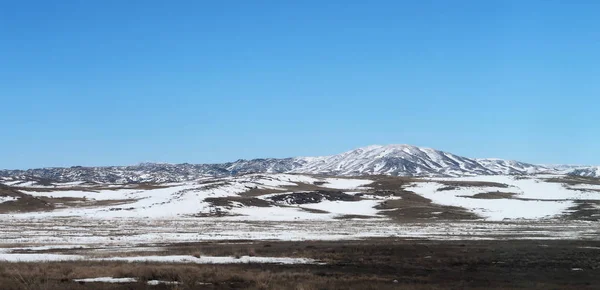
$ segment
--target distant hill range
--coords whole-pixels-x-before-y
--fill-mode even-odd
[[[379,175],[442,177],[451,177],[485,175],[563,174],[587,177],[600,177],[600,167],[555,165],[537,165],[500,159],[476,159],[464,157],[433,149],[407,145],[371,145],[335,155],[318,157],[272,158],[245,160],[216,164],[180,164],[146,163],[130,166],[86,167],[77,166],[66,168],[44,168],[24,170],[0,170],[0,181],[32,181],[40,183],[49,182],[71,182],[82,181],[98,183],[116,183],[177,182],[194,180],[209,176],[232,176],[253,173],[295,173],[346,176]]]

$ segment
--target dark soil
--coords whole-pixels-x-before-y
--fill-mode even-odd
[[[459,181],[439,180],[434,181],[445,185],[451,187],[490,187],[507,188],[510,186],[509,185],[501,183],[492,182],[478,181]]]
[[[516,194],[517,193],[504,192],[496,191],[498,192],[493,192],[479,193],[472,196],[468,196],[469,198],[486,199],[509,199],[513,198]]]
[[[303,204],[318,203],[324,200],[333,201],[356,201],[360,200],[360,197],[354,195],[350,195],[345,193],[341,191],[335,191],[317,190],[319,191],[305,192],[296,192],[289,194],[284,194],[273,196],[269,198],[275,202],[279,203],[298,204]]]
[[[221,206],[228,207],[233,206],[234,202],[242,204],[245,206],[266,207],[270,207],[272,204],[271,202],[261,199],[257,198],[245,197],[232,196],[230,197],[206,198],[205,201],[209,202],[214,206]]]

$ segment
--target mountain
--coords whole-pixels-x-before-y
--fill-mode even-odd
[[[518,174],[533,174],[547,172],[551,173],[555,171],[551,168],[539,165],[534,165],[517,161],[499,159],[495,158],[485,158],[483,159],[475,159],[478,163],[497,174],[511,175]]]
[[[587,177],[600,177],[600,166],[591,166],[589,167],[584,167],[572,169],[567,172],[568,175],[580,176]]]
[[[521,174],[558,173],[594,177],[600,177],[600,167],[550,167],[500,159],[472,159],[433,149],[407,145],[373,145],[345,152],[337,155],[319,157],[269,158],[236,161],[218,164],[186,164],[145,163],[130,166],[88,167],[77,166],[66,168],[46,168],[23,170],[0,170],[0,182],[15,184],[26,181],[41,185],[53,182],[72,182],[121,183],[174,182],[194,180],[211,176],[229,176],[253,173],[294,173],[355,176],[360,175],[386,175],[409,176],[449,177],[462,176]]]
[[[534,173],[544,170],[539,166],[513,161],[508,161],[496,159],[472,159],[433,149],[407,145],[390,145],[384,146],[374,145],[357,149],[336,155],[314,159],[303,166],[291,171],[297,173],[308,173],[334,175],[387,175],[410,176],[459,176],[482,175],[513,174],[523,174]]]
[[[6,181],[17,180],[33,181],[40,185],[49,182],[71,182],[80,181],[102,183],[150,183],[179,182],[199,179],[205,177],[238,175],[250,173],[278,173],[290,171],[306,163],[303,158],[291,158],[279,159],[269,158],[267,159],[241,160],[219,164],[188,164],[146,163],[130,166],[88,167],[77,166],[66,168],[44,168],[24,170],[0,170],[0,177]]]

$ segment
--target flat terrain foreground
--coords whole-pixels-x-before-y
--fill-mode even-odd
[[[600,285],[600,242],[558,240],[445,241],[391,239],[387,238],[356,241],[309,241],[299,242],[267,241],[220,241],[154,245],[129,249],[120,253],[124,258],[150,254],[144,251],[153,250],[152,255],[191,256],[201,258],[205,256],[233,256],[240,260],[246,257],[298,257],[314,259],[316,263],[290,264],[254,263],[244,264],[208,264],[169,262],[132,263],[121,261],[81,261],[0,263],[0,284],[3,289],[522,289],[598,289]],[[30,253],[64,255],[96,252],[97,258],[106,255],[100,249],[82,248],[76,249],[44,247],[35,249],[12,250],[21,253]]]

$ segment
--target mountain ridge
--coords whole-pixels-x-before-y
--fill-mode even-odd
[[[496,158],[469,158],[431,148],[402,144],[370,145],[334,155],[314,157],[240,159],[232,162],[209,164],[191,164],[187,163],[177,164],[144,162],[136,165],[91,167],[78,166],[42,168],[22,170],[0,170],[0,178],[4,180],[21,180],[36,179],[63,182],[73,182],[78,181],[108,183],[175,182],[188,181],[210,176],[230,176],[254,173],[290,173],[346,176],[379,175],[441,177],[475,176],[480,175],[516,175],[545,173],[560,174],[568,174],[589,177],[600,177],[600,167],[594,166],[573,167],[560,165],[552,167]]]

